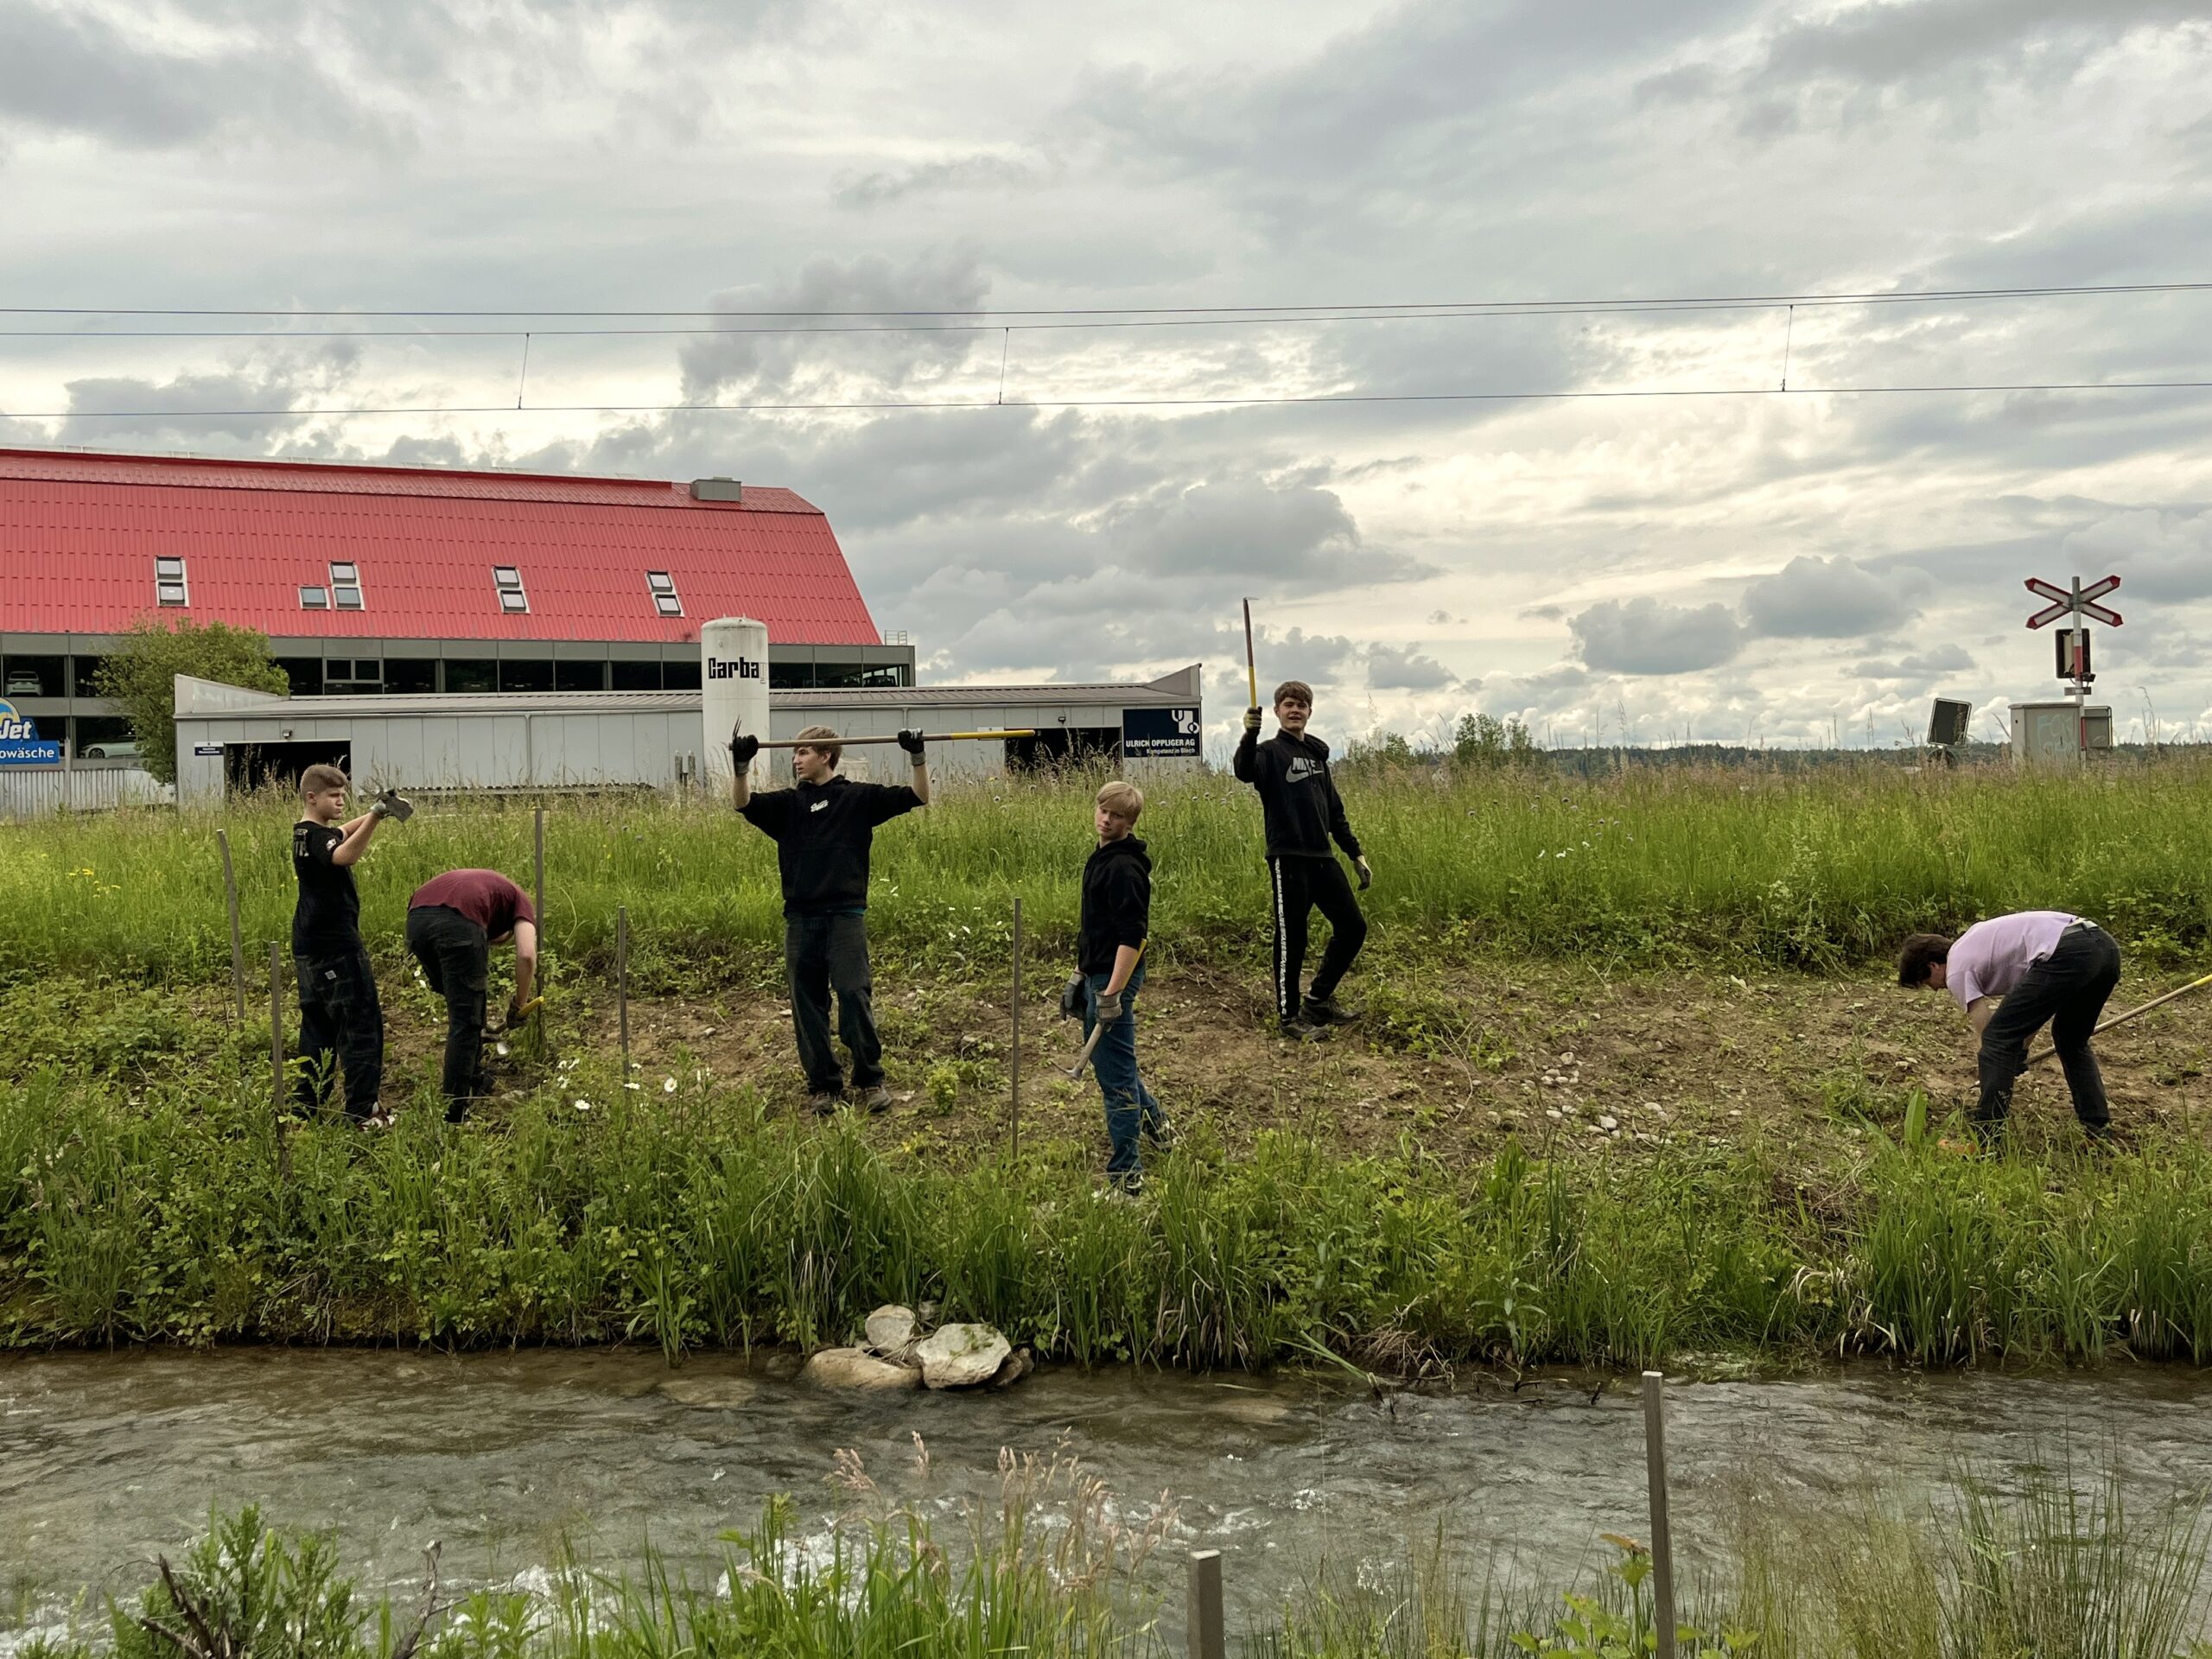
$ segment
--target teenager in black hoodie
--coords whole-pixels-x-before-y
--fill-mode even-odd
[[[1262,710],[1249,709],[1233,766],[1236,777],[1255,786],[1263,807],[1266,851],[1271,876],[1274,931],[1274,968],[1276,1008],[1282,1034],[1301,1041],[1326,1038],[1329,1027],[1352,1019],[1335,1001],[1334,991],[1363,944],[1367,924],[1330,843],[1333,841],[1354,862],[1363,891],[1373,878],[1329,772],[1329,747],[1306,731],[1313,702],[1311,687],[1291,680],[1276,688],[1273,704],[1280,728],[1274,738],[1261,743]],[[1332,927],[1331,939],[1308,992],[1300,993],[1310,910],[1318,906]]]
[[[1105,1026],[1091,1060],[1103,1101],[1110,1149],[1108,1175],[1111,1189],[1134,1194],[1141,1185],[1141,1135],[1163,1148],[1172,1139],[1165,1115],[1139,1075],[1135,1041],[1135,999],[1145,976],[1141,955],[1148,931],[1151,864],[1144,843],[1131,833],[1144,804],[1141,792],[1131,784],[1116,780],[1102,786],[1096,798],[1094,824],[1098,841],[1082,876],[1077,974],[1064,992],[1063,1012],[1082,1014],[1086,1039],[1096,1025]]]

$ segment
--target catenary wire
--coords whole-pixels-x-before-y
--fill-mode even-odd
[[[2156,283],[2021,286],[1923,290],[1882,290],[1556,300],[1491,300],[1147,307],[834,309],[798,307],[748,309],[702,307],[673,309],[467,308],[365,308],[0,306],[0,315],[284,318],[334,316],[667,319],[715,316],[754,318],[1065,318],[1217,315],[1304,313],[1497,310],[1532,314],[1596,307],[1640,308],[1723,305],[1770,306],[1919,303],[1953,301],[2204,292],[2212,290],[2212,280]]]
[[[1969,383],[1779,387],[1709,387],[1529,391],[1283,395],[1234,397],[969,400],[868,400],[791,403],[491,405],[411,405],[200,410],[0,410],[0,418],[23,420],[114,419],[140,420],[342,418],[431,415],[760,413],[1193,408],[1575,401],[1805,397],[1819,396],[1858,396],[2212,391],[2212,380]]]

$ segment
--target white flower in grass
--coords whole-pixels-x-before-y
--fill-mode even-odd
[[[664,1094],[672,1094],[676,1092],[678,1087],[677,1080],[671,1076],[664,1077],[663,1087]]]
[[[591,1104],[588,1100],[582,1098],[577,1098],[573,1103],[575,1109],[580,1112],[588,1112],[591,1109]]]
[[[626,1090],[642,1090],[642,1084],[635,1081],[626,1081],[622,1085]]]

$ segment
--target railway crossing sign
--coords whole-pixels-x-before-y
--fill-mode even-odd
[[[2119,588],[2120,579],[2116,574],[2085,586],[2078,577],[2072,579],[2070,590],[2037,578],[2026,579],[2025,585],[2029,591],[2052,602],[2027,619],[2026,626],[2037,630],[2063,617],[2075,616],[2116,626],[2123,625],[2120,613],[2094,601]]]

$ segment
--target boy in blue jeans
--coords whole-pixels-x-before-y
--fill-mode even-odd
[[[1104,784],[1096,797],[1094,825],[1098,841],[1083,874],[1078,942],[1078,973],[1063,993],[1063,1012],[1082,1014],[1086,1040],[1096,1026],[1104,1026],[1091,1060],[1103,1095],[1110,1152],[1108,1171],[1109,1190],[1133,1195],[1141,1189],[1141,1135],[1163,1150],[1173,1141],[1166,1116],[1139,1076],[1135,1049],[1135,1000],[1144,977],[1141,957],[1148,930],[1151,866],[1144,842],[1131,833],[1144,804],[1141,791],[1125,781]]]

